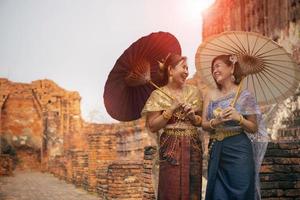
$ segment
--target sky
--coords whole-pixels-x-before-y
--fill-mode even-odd
[[[14,82],[29,83],[36,80],[51,79],[61,87],[69,91],[79,91],[81,98],[81,108],[82,116],[86,121],[90,121],[106,123],[117,122],[107,114],[103,100],[104,86],[109,73],[119,56],[134,42],[140,38],[153,32],[161,31],[170,32],[179,40],[182,50],[182,54],[188,57],[190,77],[196,72],[194,61],[196,51],[201,42],[202,29],[202,11],[212,4],[214,0],[0,0],[0,76]]]

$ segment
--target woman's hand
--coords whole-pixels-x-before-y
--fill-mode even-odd
[[[192,122],[196,122],[196,118],[195,111],[192,107],[191,105],[187,104],[183,104],[182,107],[186,117],[192,121]]]
[[[174,98],[172,102],[172,104],[170,108],[169,108],[172,113],[183,105],[182,101],[181,103],[177,98]]]
[[[240,119],[240,113],[238,113],[236,109],[233,107],[230,106],[228,107],[222,111],[221,115],[220,117],[224,119],[226,121],[232,120],[239,121]]]
[[[231,120],[240,121],[241,117],[240,119],[241,116],[236,110],[234,107],[227,107],[227,108],[223,110],[221,109],[218,115],[209,123],[210,127],[210,128],[215,127],[224,123]]]
[[[166,110],[162,112],[161,111],[151,112],[148,113],[146,119],[147,126],[149,127],[150,131],[155,132],[165,127],[168,122],[171,118],[174,112],[178,109],[183,105],[178,99],[174,98],[170,107]]]

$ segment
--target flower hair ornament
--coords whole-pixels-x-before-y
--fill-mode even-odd
[[[229,59],[232,63],[234,65],[238,60],[237,56],[235,55],[230,55]]]

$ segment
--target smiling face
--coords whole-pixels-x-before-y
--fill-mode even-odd
[[[182,59],[175,67],[170,67],[170,69],[169,73],[173,78],[173,82],[178,83],[176,84],[182,85],[184,84],[189,74],[186,59]]]
[[[233,72],[233,66],[231,65],[226,64],[223,60],[219,59],[216,59],[213,64],[212,69],[212,73],[213,77],[215,80],[217,84],[221,84],[221,86],[223,82],[229,80]]]
[[[219,55],[213,59],[211,67],[211,72],[214,79],[219,90],[220,89],[221,89],[223,84],[227,81],[232,81],[236,85],[238,85],[241,81],[243,77],[243,74],[239,62],[235,62],[234,66],[230,58],[231,55]],[[233,75],[235,80],[234,81],[232,79],[231,75]]]

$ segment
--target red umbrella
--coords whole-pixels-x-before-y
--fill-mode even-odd
[[[179,42],[172,34],[165,32],[157,32],[141,38],[135,42],[119,57],[109,75],[105,85],[104,96],[104,101],[106,109],[112,118],[122,121],[128,121],[135,120],[141,117],[140,113],[146,101],[151,93],[155,88],[154,85],[163,86],[163,80],[159,73],[159,62],[163,60],[171,53],[177,54],[181,55],[181,50]]]

